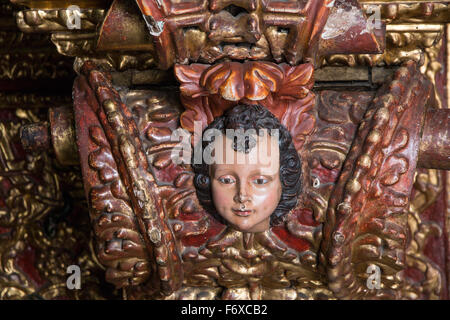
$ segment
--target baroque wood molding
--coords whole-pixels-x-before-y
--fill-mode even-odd
[[[0,184],[0,299],[55,298],[100,299],[122,296],[129,299],[448,299],[449,253],[443,249],[449,240],[449,177],[437,169],[446,169],[449,155],[445,147],[449,126],[445,83],[448,77],[448,2],[348,1],[197,0],[188,2],[149,0],[128,1],[76,0],[81,9],[81,31],[67,29],[67,0],[42,1],[19,0],[0,5],[0,12],[9,18],[0,21],[0,41],[7,49],[0,49]],[[302,192],[294,209],[266,232],[254,234],[241,232],[222,224],[202,208],[196,196],[191,166],[172,162],[171,155],[178,142],[171,139],[173,131],[182,128],[194,133],[194,121],[199,120],[203,128],[237,103],[260,104],[273,113],[290,132],[302,163]],[[73,292],[65,288],[66,265],[77,264],[83,269],[83,293]],[[71,75],[72,66],[78,75],[73,88],[74,114],[66,107],[71,101],[70,93],[54,92],[60,80]],[[370,289],[368,267],[381,267],[381,289]],[[370,13],[379,11],[382,22],[380,29],[370,30]],[[24,79],[33,80],[23,95]],[[61,56],[47,46],[51,40]],[[21,30],[9,31],[16,22]],[[314,78],[323,79],[315,87]],[[19,10],[15,23],[12,14]]]

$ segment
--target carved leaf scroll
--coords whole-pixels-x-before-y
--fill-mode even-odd
[[[186,110],[181,117],[181,126],[190,132],[194,132],[194,121],[201,121],[203,130],[216,117],[220,116],[229,108],[239,103],[263,105],[277,117],[289,130],[298,149],[302,146],[306,137],[314,130],[315,118],[308,112],[314,107],[315,96],[311,91],[314,82],[313,77],[314,67],[310,64],[304,64],[294,67],[284,64],[278,65],[270,62],[248,61],[243,63],[233,62],[226,62],[211,66],[207,65],[194,64],[189,66],[181,65],[175,65],[175,74],[181,85],[181,100]]]

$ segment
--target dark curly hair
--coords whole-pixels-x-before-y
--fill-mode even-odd
[[[282,188],[282,192],[280,200],[277,207],[271,216],[270,221],[272,227],[274,223],[279,222],[283,216],[296,206],[298,197],[301,191],[301,161],[292,141],[290,133],[268,109],[259,105],[237,105],[221,116],[216,118],[203,132],[203,136],[207,130],[216,129],[226,135],[226,129],[243,130],[255,130],[258,135],[261,135],[262,130],[267,130],[271,135],[271,129],[278,130],[279,139],[280,171],[280,177]],[[204,209],[216,218],[220,222],[226,224],[226,222],[217,212],[212,199],[211,184],[209,173],[209,165],[202,161],[199,165],[192,161],[192,165],[195,175],[194,180],[197,196]],[[235,151],[243,151],[247,153],[252,147],[250,142],[246,136],[245,144],[243,148],[236,144],[236,139],[234,142],[233,147]],[[211,141],[202,141],[203,150],[209,145],[215,141],[212,137]]]

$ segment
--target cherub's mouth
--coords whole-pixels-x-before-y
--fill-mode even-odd
[[[241,217],[245,217],[249,216],[252,212],[252,210],[247,209],[241,210],[243,209],[232,209],[233,213],[236,215]]]

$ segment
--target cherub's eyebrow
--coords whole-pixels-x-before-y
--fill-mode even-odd
[[[268,176],[272,176],[276,175],[279,171],[280,170],[273,172],[269,172],[265,170],[263,170],[260,168],[250,171],[249,175],[256,175],[256,174]]]
[[[221,173],[221,172],[225,173],[229,173],[232,174],[233,172],[228,168],[218,168],[214,165],[210,165],[212,166],[209,166],[209,175],[211,176],[218,172]]]
[[[233,172],[227,169],[217,169],[212,172],[214,173],[218,173],[216,172],[221,173],[231,173]]]

